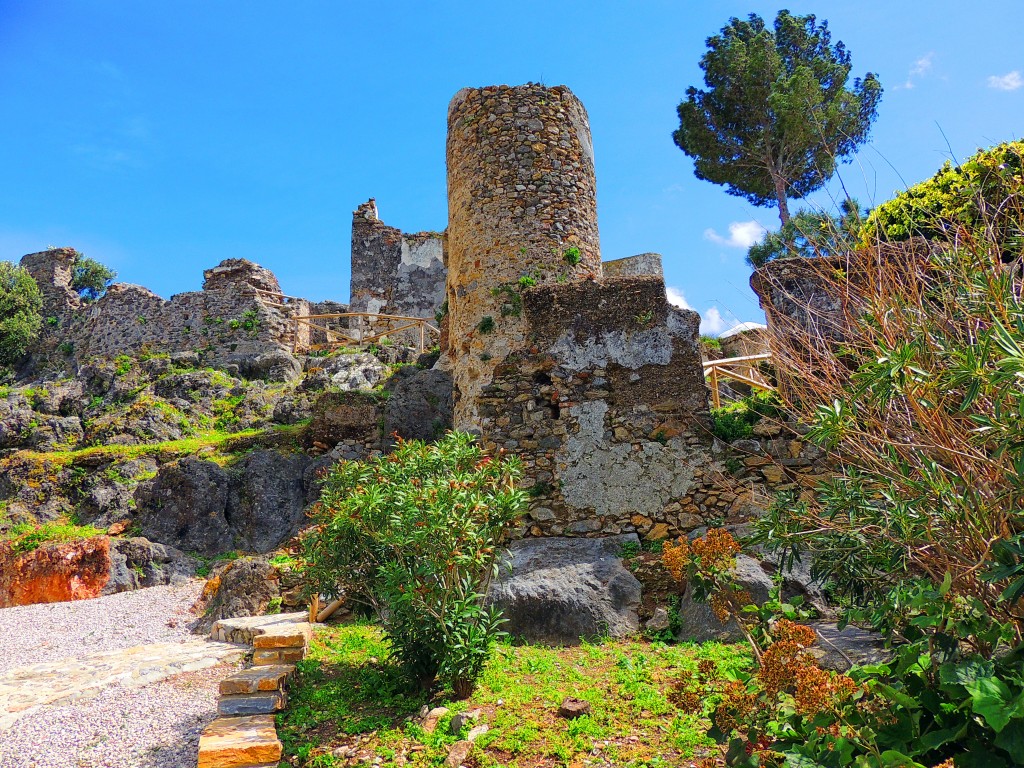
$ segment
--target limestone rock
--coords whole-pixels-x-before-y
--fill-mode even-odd
[[[436,729],[439,720],[447,714],[449,710],[445,707],[436,707],[424,713],[421,718],[421,727],[428,733],[433,733]]]
[[[659,607],[654,610],[652,617],[644,624],[646,629],[653,632],[660,632],[670,629],[670,619],[668,611],[664,607]]]
[[[225,516],[234,535],[235,546],[248,551],[268,552],[295,535],[305,520],[306,492],[304,478],[309,459],[301,454],[283,454],[273,450],[256,450],[231,469]]]
[[[206,634],[216,621],[229,618],[255,616],[264,613],[271,599],[279,595],[276,570],[265,556],[252,556],[240,558],[225,565],[220,571],[213,574],[207,586],[209,594],[204,593],[197,606],[202,612],[202,616],[192,627],[192,632]]]
[[[388,381],[385,388],[391,393],[384,409],[384,435],[397,433],[399,437],[406,439],[434,440],[452,427],[453,386],[450,374],[440,370],[423,370],[411,367],[400,368]]]
[[[175,464],[164,465],[152,481],[138,491],[138,518],[141,523],[142,533],[146,538],[206,556],[214,556],[234,549],[234,538],[225,515],[229,488],[228,477],[224,469],[212,462],[192,457],[188,457]]]
[[[154,586],[183,584],[195,576],[198,563],[195,559],[172,547],[154,543],[142,537],[111,539],[110,554],[110,577],[102,592],[107,594]]]
[[[639,631],[638,610],[642,585],[622,565],[619,555],[625,542],[639,543],[634,533],[597,539],[550,538],[528,539],[513,542],[510,548],[511,571],[504,567],[488,592],[488,600],[500,608],[508,622],[503,628],[514,636],[532,642],[570,645],[579,643],[581,638],[604,636],[620,637]]]
[[[811,624],[818,635],[818,640],[809,650],[823,668],[843,672],[847,671],[853,665],[860,665],[884,663],[890,659],[892,654],[884,647],[883,638],[878,633],[848,625],[840,631],[835,623],[816,622]]]
[[[458,768],[463,765],[468,758],[473,748],[473,742],[466,740],[455,742],[451,748],[445,762],[446,768]]]

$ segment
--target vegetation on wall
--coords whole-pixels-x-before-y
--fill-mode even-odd
[[[103,295],[116,277],[117,273],[103,264],[76,251],[74,261],[71,268],[72,273],[71,288],[87,301],[95,301]]]
[[[1024,230],[1024,179],[1008,160],[988,175],[970,172],[949,188],[949,200],[975,201],[975,207],[940,217],[926,252],[909,243],[887,243],[885,259],[867,242],[859,253],[841,252],[848,269],[819,272],[822,295],[842,295],[841,339],[808,337],[781,321],[769,327],[785,407],[811,427],[808,437],[828,452],[838,473],[812,497],[779,500],[757,524],[753,544],[781,552],[785,560],[810,557],[813,571],[844,604],[844,619],[875,628],[893,645],[892,660],[839,675],[822,671],[805,652],[814,636],[779,619],[793,619],[794,607],[776,603],[773,617],[753,607],[731,579],[730,561],[738,549],[721,535],[666,548],[666,565],[703,592],[721,617],[734,616],[746,630],[760,664],[752,675],[723,681],[710,674],[685,680],[680,693],[686,701],[716,700],[713,734],[728,744],[729,765],[1007,766],[1024,764],[1024,421],[1024,259],[1018,234]],[[987,196],[996,177],[1005,196],[997,203]],[[927,224],[930,213],[893,207]]]
[[[1008,201],[1017,200],[1024,177],[1024,141],[1003,143],[978,152],[964,162],[955,166],[947,161],[934,176],[899,193],[891,200],[877,207],[867,219],[865,236],[868,241],[879,239],[894,242],[917,236],[947,240],[957,236],[958,231],[965,229],[974,232],[986,226],[997,230],[991,235],[1007,246],[1020,236],[1018,213]]]
[[[42,299],[38,286],[32,276],[24,268],[5,261],[0,261],[0,368],[13,365],[24,355],[28,347],[37,336],[42,325],[41,309]]]
[[[835,216],[825,211],[802,209],[786,222],[779,231],[767,231],[761,240],[748,248],[747,261],[753,268],[758,268],[771,261],[783,258],[798,258],[825,257],[854,250],[862,235],[863,224],[867,211],[862,210],[856,200],[847,199],[841,202],[839,215]]]

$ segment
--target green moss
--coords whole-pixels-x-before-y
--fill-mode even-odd
[[[6,533],[0,536],[0,540],[12,542],[15,553],[22,554],[32,551],[45,544],[65,542],[93,537],[105,533],[100,529],[90,526],[80,526],[66,520],[61,520],[42,524],[28,523],[22,523],[12,526]]]

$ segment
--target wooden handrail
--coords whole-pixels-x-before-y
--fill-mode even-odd
[[[769,352],[764,354],[751,355],[707,361],[703,362],[704,375],[710,379],[709,384],[711,391],[714,408],[721,408],[721,400],[719,390],[719,377],[736,380],[754,388],[770,391],[774,391],[774,387],[760,376],[754,368],[748,364],[746,373],[730,370],[728,366],[759,361],[767,361],[773,357]]]
[[[294,316],[295,327],[302,325],[324,334],[327,340],[327,344],[310,344],[307,348],[314,351],[351,345],[360,346],[381,341],[385,337],[404,331],[419,329],[419,349],[421,353],[425,350],[427,333],[439,336],[441,331],[423,318],[380,313],[360,312],[346,312],[344,313],[328,313]],[[343,318],[368,318],[374,321],[386,321],[389,326],[366,334],[346,332],[351,329],[336,329],[316,322]],[[299,347],[296,333],[295,350]]]

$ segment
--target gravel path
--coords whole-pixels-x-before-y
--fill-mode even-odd
[[[238,665],[221,665],[196,672],[185,673],[139,689],[129,690],[118,685],[110,688],[85,703],[47,707],[25,716],[10,730],[0,735],[0,768],[196,768],[199,733],[216,715],[216,691],[218,682]]]
[[[24,606],[0,609],[0,637],[4,653],[0,657],[0,672],[33,663],[64,659],[104,650],[113,650],[147,644],[173,642],[191,637],[188,626],[196,617],[188,611],[202,590],[203,581],[197,580],[186,585],[174,587],[157,587],[125,592],[89,600]]]
[[[196,671],[182,673],[142,687],[130,688],[115,683],[84,701],[44,706],[24,713],[11,728],[0,733],[0,768],[196,768],[199,733],[216,715],[217,684],[239,665],[226,663]],[[69,660],[101,652],[162,643],[197,642],[187,628],[196,617],[188,612],[203,587],[201,580],[179,587],[156,587],[88,600],[0,609],[0,674],[32,664]]]

